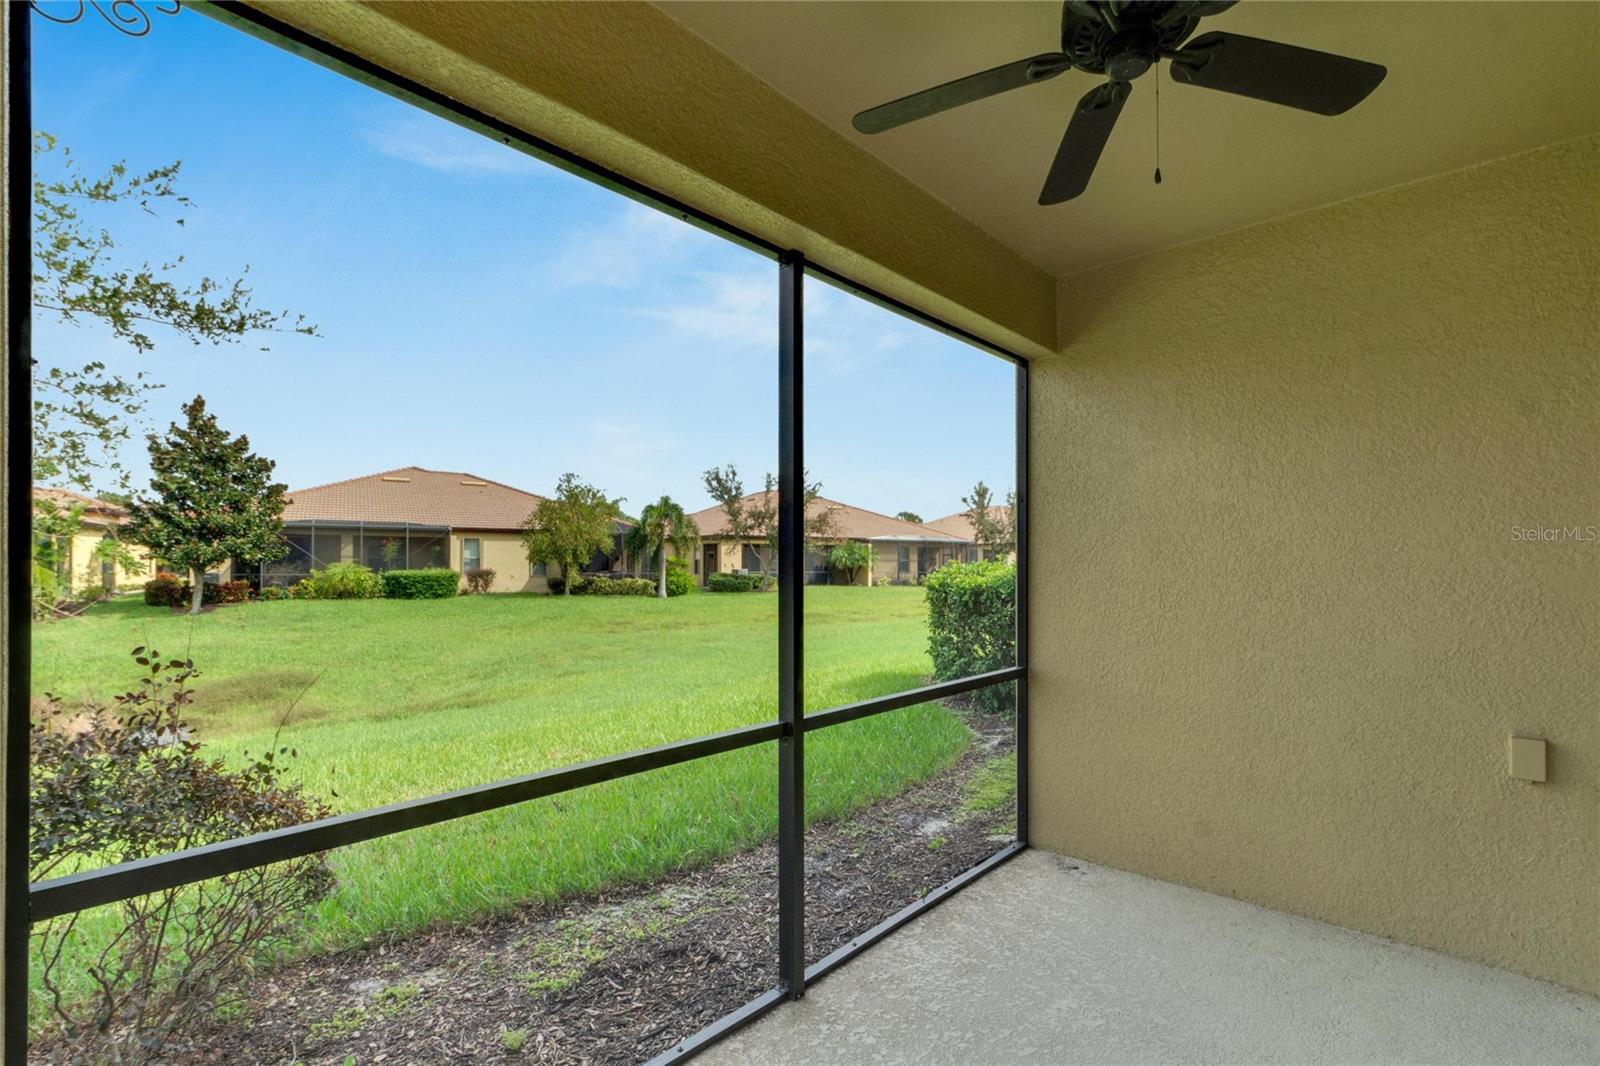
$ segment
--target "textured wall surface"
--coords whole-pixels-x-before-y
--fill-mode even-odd
[[[1600,991],[1600,640],[1600,542],[1516,540],[1515,527],[1584,527],[1600,523],[1600,138],[1585,138],[1062,280],[1060,288],[1062,356],[1034,364],[1033,823],[1036,842],[1065,853]],[[1539,786],[1507,777],[1506,736],[1539,735],[1551,742],[1550,782]]]
[[[788,248],[979,335],[1029,354],[1048,354],[1055,344],[1055,280],[935,198],[841,136],[660,11],[643,3],[320,2],[252,0],[264,12]]]

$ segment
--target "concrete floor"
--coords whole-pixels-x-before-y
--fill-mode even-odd
[[[801,1002],[786,1005],[700,1056],[710,1064],[945,1063],[1083,1062],[1088,1063],[1599,1063],[1600,1000],[1509,973],[1214,895],[1029,850],[819,982]]]

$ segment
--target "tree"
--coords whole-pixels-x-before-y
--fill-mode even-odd
[[[770,573],[778,544],[778,507],[777,478],[769,472],[765,477],[763,492],[747,497],[744,493],[742,481],[734,465],[723,468],[713,468],[704,472],[703,479],[707,494],[722,507],[727,517],[725,529],[728,535],[739,542],[753,541],[762,573]],[[804,535],[808,541],[827,540],[834,536],[834,516],[831,508],[822,508],[813,515],[813,505],[820,495],[821,483],[807,481],[808,473],[803,474],[805,526]]]
[[[642,525],[636,521],[628,526],[623,536],[622,544],[625,554],[632,559],[634,578],[642,578],[643,558],[651,552],[649,539]]]
[[[317,333],[301,316],[258,309],[242,275],[228,280],[202,276],[191,283],[174,280],[183,269],[183,257],[154,266],[147,261],[137,266],[116,263],[117,245],[100,214],[133,207],[153,216],[162,203],[183,208],[192,202],[176,190],[180,161],[137,174],[120,161],[93,179],[80,172],[70,151],[45,132],[34,133],[32,302],[36,312],[54,313],[61,322],[97,321],[142,354],[156,347],[148,328],[158,326],[196,345],[231,343],[261,332]],[[92,359],[77,367],[33,364],[34,482],[67,484],[91,493],[96,481],[109,480],[119,491],[100,493],[107,498],[126,496],[129,475],[120,458],[120,447],[130,438],[152,390],[161,387],[137,371],[128,377],[111,371],[103,360]],[[57,535],[64,522],[59,512],[42,517],[36,539]]]
[[[985,558],[1003,558],[1015,550],[1014,514],[1015,510],[1015,492],[1008,493],[1004,507],[995,506],[990,489],[980,480],[969,495],[961,499],[966,508],[964,513],[974,530],[974,537]]]
[[[699,527],[675,501],[664,495],[655,503],[645,507],[635,528],[641,532],[644,539],[646,553],[654,553],[657,558],[657,598],[667,598],[667,562],[666,553],[669,545],[678,557],[690,554],[699,542]]]
[[[916,524],[923,524],[923,519],[916,513],[908,510],[899,512],[894,516],[899,520],[909,522]]]
[[[173,280],[183,268],[183,257],[162,264],[116,265],[117,242],[99,221],[87,217],[115,205],[128,205],[154,216],[162,202],[182,209],[193,202],[176,191],[181,161],[135,174],[121,161],[94,179],[80,172],[70,150],[46,132],[34,134],[35,171],[42,175],[57,158],[55,180],[36,177],[33,187],[34,215],[32,297],[34,309],[54,313],[64,322],[95,319],[142,354],[155,348],[149,327],[162,326],[195,345],[230,343],[261,332],[317,333],[302,315],[258,309],[243,275],[228,280],[202,276],[192,283]],[[79,368],[34,366],[34,477],[39,481],[63,480],[91,492],[95,471],[103,468],[123,488],[127,476],[116,454],[155,385],[138,372],[129,378],[110,372],[102,361],[89,361]]]
[[[746,509],[759,518],[764,542],[761,548],[756,549],[764,571],[769,573],[773,570],[779,544],[779,538],[777,478],[769,472],[764,478],[764,489],[759,504]],[[803,499],[802,507],[803,521],[802,535],[806,544],[829,541],[835,538],[835,518],[832,507],[814,508],[822,487],[821,482],[810,482],[808,471],[802,475]]]
[[[206,410],[204,398],[200,396],[182,407],[185,425],[172,424],[165,438],[151,433],[148,438],[152,472],[151,497],[138,496],[130,506],[129,535],[148,546],[155,556],[190,572],[193,586],[190,613],[199,614],[202,602],[202,584],[205,571],[229,558],[264,559],[281,558],[288,546],[282,531],[286,486],[272,480],[276,463],[251,452],[247,436],[230,436]]]
[[[828,553],[828,563],[830,568],[844,573],[850,584],[854,584],[861,571],[871,564],[873,554],[871,545],[862,541],[846,540],[834,546]]]
[[[542,499],[524,525],[523,540],[529,561],[534,564],[555,564],[561,568],[563,576],[563,595],[569,595],[583,565],[596,553],[610,549],[613,543],[615,522],[620,516],[621,499],[611,500],[598,489],[582,482],[572,472],[561,476],[555,497]]]

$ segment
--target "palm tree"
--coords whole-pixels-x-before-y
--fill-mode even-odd
[[[623,536],[623,548],[625,553],[633,562],[633,575],[636,579],[642,576],[642,561],[650,549],[649,541],[642,524],[632,522]]]
[[[700,533],[697,525],[671,497],[663,495],[657,502],[644,507],[637,529],[641,531],[647,551],[655,553],[657,558],[657,598],[667,598],[667,574],[666,555],[669,544],[677,556],[689,555],[698,543]]]

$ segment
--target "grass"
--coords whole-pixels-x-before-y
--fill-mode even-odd
[[[439,601],[287,602],[232,606],[191,619],[126,598],[34,630],[34,690],[71,701],[110,697],[136,680],[129,650],[141,644],[193,659],[202,672],[190,721],[208,747],[233,759],[267,747],[292,704],[278,743],[298,749],[294,775],[341,811],[353,811],[772,719],[776,716],[776,596],[758,594],[698,594],[669,600],[498,595]],[[327,950],[626,881],[640,882],[756,844],[774,832],[776,762],[772,745],[762,745],[339,850],[331,856],[340,886],[309,918],[297,949]],[[808,588],[806,704],[812,710],[914,687],[930,672],[922,589]],[[925,705],[819,732],[807,740],[807,815],[830,818],[895,793],[953,763],[971,737],[959,719],[936,705]]]
[[[1015,797],[1017,770],[1015,751],[990,759],[974,774],[963,800],[961,811],[963,817],[995,810]]]

